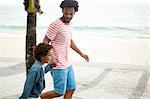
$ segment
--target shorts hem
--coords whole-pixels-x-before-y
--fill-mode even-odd
[[[65,90],[69,90],[76,89],[76,87],[71,87],[73,88],[68,88]]]
[[[66,93],[64,91],[64,93],[57,90],[54,90],[54,92],[58,94],[63,95]]]

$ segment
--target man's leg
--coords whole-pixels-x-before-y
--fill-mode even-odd
[[[72,90],[68,90],[65,92],[64,99],[71,99],[73,94],[75,90],[76,89],[70,89]]]
[[[66,70],[64,69],[53,69],[51,72],[52,77],[53,79],[54,87],[54,91],[49,91],[42,94],[41,95],[41,99],[50,99],[55,97],[59,97],[65,94],[66,89],[67,77]]]
[[[66,88],[67,86],[66,90],[67,89],[64,96],[64,99],[71,99],[74,92],[76,88],[76,82],[74,72],[72,66],[71,66],[66,70],[68,70],[67,79],[67,84]]]

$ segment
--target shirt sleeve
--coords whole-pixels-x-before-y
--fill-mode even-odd
[[[26,99],[30,96],[31,92],[31,91],[33,87],[36,82],[36,80],[38,76],[38,72],[34,70],[31,70],[28,74],[26,79],[23,92],[20,98],[18,99]]]
[[[54,40],[54,39],[58,32],[58,28],[57,24],[53,23],[51,24],[50,24],[46,33],[46,35],[50,40]]]
[[[52,70],[52,67],[51,66],[53,65],[49,64],[45,67],[45,73],[47,73],[47,72]]]

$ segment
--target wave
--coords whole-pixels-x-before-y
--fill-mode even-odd
[[[87,35],[95,37],[95,36],[100,37],[108,37],[121,38],[126,39],[133,38],[146,39],[150,39],[150,33],[147,31],[150,30],[150,27],[120,27],[116,26],[106,27],[97,27],[81,26],[74,26],[74,31],[80,33],[80,35]],[[0,25],[0,35],[25,35],[26,33],[26,26],[12,26]],[[37,33],[40,35],[48,29],[48,26],[37,26]]]
[[[82,26],[78,27],[73,27],[77,30],[95,30],[99,31],[110,30],[110,31],[117,30],[130,31],[144,31],[148,29],[150,29],[150,27],[120,27],[116,26],[106,27],[93,27],[85,26]]]
[[[25,29],[27,27],[25,26],[12,26],[0,25],[0,29]]]
[[[112,30],[110,31],[114,30],[118,30],[133,31],[145,31],[149,29],[150,29],[150,27],[123,27],[113,26],[109,27],[111,26],[107,27],[96,27],[82,26],[74,26],[74,28],[73,26],[74,30],[78,30],[83,31],[81,30],[86,31],[90,30],[94,31],[92,30],[97,31]],[[12,26],[0,25],[0,29],[15,29],[19,30],[24,29],[27,27],[25,26]],[[46,29],[49,27],[47,26],[37,26],[38,29]]]

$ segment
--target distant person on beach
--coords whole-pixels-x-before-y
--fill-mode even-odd
[[[47,32],[44,37],[43,42],[47,44],[51,43],[54,49],[54,53],[56,60],[57,58],[58,63],[56,67],[54,67],[51,73],[52,75],[54,87],[54,89],[53,91],[49,91],[41,94],[41,99],[50,99],[55,97],[59,97],[64,95],[64,99],[71,99],[74,92],[76,88],[76,83],[73,68],[70,62],[69,55],[70,47],[80,55],[88,62],[89,61],[89,57],[85,54],[81,52],[74,42],[71,37],[71,33],[72,23],[70,22],[77,11],[79,6],[77,1],[73,0],[65,0],[61,2],[60,7],[61,9],[62,7],[62,12],[63,14],[61,18],[57,19],[52,23],[50,24]]]
[[[26,78],[25,84],[24,85],[24,89],[22,95],[18,98],[21,99],[40,99],[40,95],[42,91],[45,87],[45,83],[44,74],[47,73],[47,72],[52,70],[52,68],[56,66],[57,62],[54,58],[53,60],[51,55],[52,51],[51,53],[52,49],[52,46],[48,44],[42,43],[40,43],[35,47],[34,52],[35,62],[32,66],[31,69],[28,70],[28,74]],[[43,65],[44,63],[49,63],[45,68]]]

